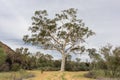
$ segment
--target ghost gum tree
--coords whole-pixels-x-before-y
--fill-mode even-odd
[[[60,13],[56,14],[55,14],[54,18],[49,18],[46,10],[35,11],[35,13],[33,17],[32,18],[32,23],[31,27],[29,27],[30,32],[31,30],[31,34],[29,35],[25,35],[23,38],[24,41],[38,46],[38,44],[41,48],[51,50],[55,50],[59,52],[62,56],[61,67],[61,71],[65,71],[65,61],[66,56],[71,54],[74,53],[81,53],[85,51],[85,46],[82,46],[83,43],[85,43],[85,39],[86,39],[91,36],[95,34],[94,32],[87,27],[85,25],[82,21],[81,19],[77,19],[77,9],[71,8],[70,9],[61,11]]]

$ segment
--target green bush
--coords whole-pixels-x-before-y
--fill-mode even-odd
[[[0,48],[0,65],[4,64],[6,59],[6,55],[3,50],[4,49]]]
[[[19,64],[17,63],[13,63],[15,64],[12,64],[11,70],[14,71],[19,71],[21,68]]]

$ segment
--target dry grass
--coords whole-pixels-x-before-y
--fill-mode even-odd
[[[40,71],[30,71],[36,75],[36,77],[29,79],[32,80],[95,80],[93,79],[85,78],[84,75],[86,73],[88,73],[84,71],[76,72],[63,72],[55,71],[51,71],[43,72],[43,73],[42,75]]]
[[[42,72],[38,70],[34,71],[36,70],[32,71],[28,71],[26,72],[31,73],[35,75],[35,77],[26,79],[24,80],[93,80],[95,79],[86,78],[85,79],[84,74],[88,72],[83,71],[77,72],[67,72],[53,71],[46,71],[42,73],[40,73]],[[19,72],[3,72],[1,73],[0,74],[0,80],[14,80],[9,78],[13,77],[13,75],[20,77],[18,76],[20,75]]]
[[[0,80],[13,80],[15,77],[20,78],[20,74],[17,72],[1,72],[0,75]]]
[[[0,72],[0,80],[21,80],[33,77],[35,76],[30,72],[28,71],[20,71],[18,72]]]

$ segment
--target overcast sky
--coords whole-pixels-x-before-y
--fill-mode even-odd
[[[28,28],[31,24],[31,18],[34,14],[34,11],[38,10],[42,10],[46,9],[51,17],[52,16],[55,14],[53,13],[55,13],[65,9],[74,8],[78,9],[78,17],[84,21],[86,25],[87,26],[91,29],[96,32],[96,35],[88,39],[88,46],[91,47],[100,47],[108,43],[119,46],[120,44],[120,36],[119,38],[120,32],[120,0],[0,0],[0,40],[8,45],[13,49],[17,48],[18,47],[24,46],[22,39],[23,35],[27,34],[28,32]],[[30,50],[31,48],[34,52],[39,49],[36,49],[34,46],[33,49],[30,45]],[[47,53],[53,53],[53,51],[47,51]],[[25,45],[25,47],[29,47],[28,45]],[[41,51],[44,52],[44,50]],[[55,55],[58,56],[60,55]]]

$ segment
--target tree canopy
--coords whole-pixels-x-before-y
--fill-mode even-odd
[[[25,35],[23,38],[24,41],[30,43],[35,44],[33,45],[38,45],[42,48],[44,49],[55,50],[62,54],[62,58],[61,71],[64,71],[65,69],[65,60],[66,56],[71,54],[72,53],[81,53],[85,51],[85,46],[81,44],[83,44],[87,38],[95,34],[94,32],[87,27],[86,27],[84,22],[80,19],[78,19],[77,14],[77,9],[71,8],[70,9],[61,11],[60,13],[55,14],[54,18],[49,18],[48,14],[46,10],[35,11],[35,14],[32,18],[32,23],[31,27],[29,27],[30,32],[31,30],[31,34],[29,35]]]

